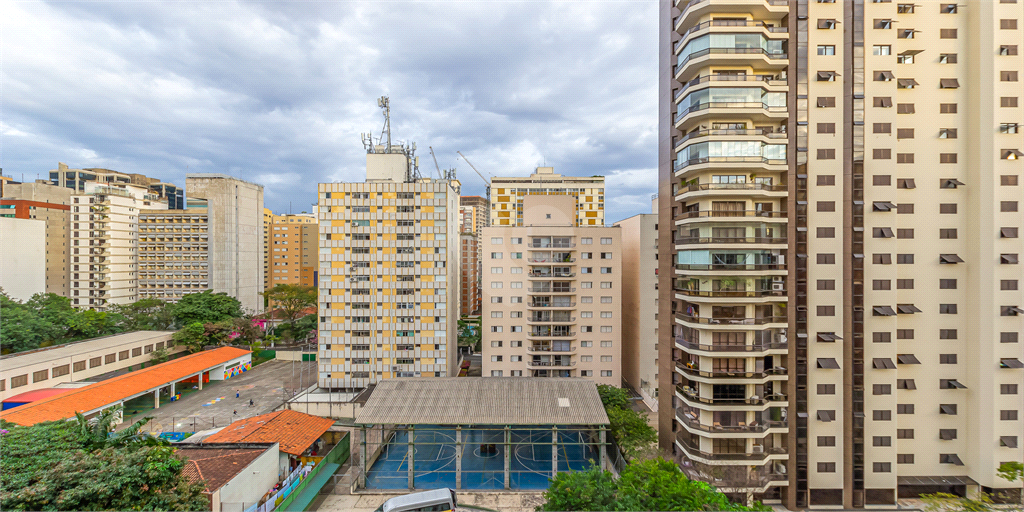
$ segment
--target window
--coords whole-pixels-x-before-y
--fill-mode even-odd
[[[897,254],[897,264],[914,264],[914,254]]]
[[[98,367],[102,365],[102,358],[98,357],[94,357],[96,358],[91,358],[89,361],[89,367],[92,368]]]
[[[816,228],[816,238],[835,238],[835,227],[820,227]]]
[[[1000,19],[1000,29],[1007,30],[1017,30],[1017,19]]]
[[[940,29],[940,39],[957,39],[957,29],[953,28],[948,28],[946,29]]]
[[[873,280],[872,285],[872,290],[891,290],[891,280]]]
[[[940,114],[956,114],[958,109],[957,108],[957,104],[953,103],[941,103],[940,106]]]
[[[822,395],[835,395],[836,388],[835,384],[817,384],[817,394]]]
[[[835,306],[828,306],[820,305],[816,307],[816,312],[817,316],[825,317],[826,316],[835,316]]]
[[[957,329],[940,329],[940,339],[957,339],[958,333]]]
[[[957,304],[940,304],[939,311],[940,314],[957,314]]]
[[[873,462],[873,472],[878,473],[887,473],[891,472],[891,462]]]
[[[836,436],[817,436],[817,446],[822,447],[836,447]]]
[[[499,333],[503,332],[503,326],[491,326],[491,328],[490,332],[495,333]]]
[[[817,264],[835,264],[836,260],[835,258],[835,254],[817,254]]]
[[[835,290],[835,280],[817,280],[817,290]]]
[[[1000,289],[1004,291],[1013,291],[1018,290],[1018,280],[1000,280]]]
[[[609,237],[602,237],[599,242],[603,245],[612,245],[612,241],[613,239]]]
[[[501,237],[492,237],[491,240],[491,244],[493,245],[498,244],[502,244],[503,242],[503,238]]]
[[[939,279],[939,289],[957,289],[957,279]]]
[[[907,164],[914,163],[914,153],[897,153],[897,164]]]
[[[832,160],[836,158],[836,154],[835,149],[817,149],[817,160]]]
[[[817,212],[835,212],[835,201],[817,201]]]
[[[897,404],[897,414],[915,414],[915,409],[914,404]]]
[[[914,214],[914,203],[902,203],[897,206],[897,214]]]
[[[602,378],[603,377],[612,377],[613,373],[611,370],[602,370],[600,374]]]
[[[822,134],[836,134],[836,127],[835,123],[817,123],[817,133]]]
[[[872,254],[872,264],[885,264],[887,265],[892,263],[891,254]]]
[[[891,123],[873,123],[873,133],[891,133]]]
[[[1000,410],[1000,420],[1005,421],[1016,421],[1018,418],[1018,410]]]
[[[502,259],[503,255],[501,252],[492,252],[490,255],[491,259]]]
[[[914,329],[897,329],[897,339],[914,339]]]
[[[897,139],[914,139],[914,128],[898,128],[897,131]]]
[[[817,106],[820,108],[831,108],[836,106],[836,102],[835,97],[817,97]]]
[[[1018,97],[1000,97],[1000,107],[1009,107],[1013,108],[1018,106]]]
[[[892,104],[891,97],[873,97],[873,107],[891,108]]]
[[[939,360],[940,364],[957,364],[957,354],[940,354]]]
[[[835,45],[817,45],[817,55],[828,56],[835,55]]]
[[[593,239],[589,237],[585,237],[581,238],[581,244],[584,245],[590,245],[593,243]]]
[[[56,378],[62,376],[70,374],[70,365],[65,364],[65,365],[54,367],[51,371],[52,377]]]
[[[892,25],[892,19],[874,19],[873,27],[876,29],[891,29]]]
[[[940,204],[939,213],[942,214],[957,214],[957,204],[953,203],[944,203]]]
[[[603,289],[611,289],[612,287],[612,282],[601,282],[600,287]],[[605,297],[602,297],[602,302],[604,302]]]
[[[1018,201],[1000,201],[1000,212],[1018,212]]]
[[[39,371],[33,372],[33,378],[32,382],[35,383],[47,380],[49,377],[49,370],[44,369]]]
[[[873,395],[887,395],[891,394],[891,384],[873,384]]]
[[[503,286],[503,282],[499,281],[492,281],[490,284],[490,288],[493,289],[501,289]]]
[[[953,228],[941,228],[939,231],[939,239],[957,239],[957,229]]]
[[[873,186],[891,186],[891,176],[887,175],[876,175],[872,177],[872,182]],[[884,158],[889,158],[888,153],[889,150],[881,150],[886,152]],[[879,150],[878,151],[876,148],[875,152],[876,158]]]
[[[897,114],[915,114],[915,105],[912,103],[901,103],[897,105]]]
[[[1018,45],[1002,45],[1000,48],[1000,55],[1009,56],[1014,55],[1018,55]]]
[[[502,274],[503,272],[503,267],[491,267],[490,272],[492,274]]]
[[[1014,395],[1018,394],[1018,384],[1000,384],[1000,394],[1007,395]]]
[[[1000,126],[1000,133],[1007,134],[1015,134],[1019,133],[1020,129],[1020,125],[1017,123],[1002,123]]]
[[[28,384],[28,374],[23,375],[11,377],[11,389],[24,386]]]
[[[1000,80],[1006,82],[1018,82],[1018,71],[1000,71]]]
[[[886,56],[891,54],[891,45],[873,45],[872,50],[872,54],[878,56]]]
[[[891,410],[873,410],[872,417],[874,421],[891,421]]]
[[[499,304],[503,302],[502,297],[491,297],[491,303]]]
[[[493,340],[495,341],[491,341],[491,346],[499,348],[502,347],[503,342],[499,340]]]
[[[494,377],[502,377],[503,375],[503,371],[501,370],[492,370],[491,372],[491,376]]]
[[[836,462],[817,462],[817,473],[836,473]]]

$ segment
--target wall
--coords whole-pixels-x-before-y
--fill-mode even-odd
[[[46,292],[69,297],[68,268],[68,256],[70,252],[68,234],[71,189],[54,186],[44,183],[6,184],[1,195],[12,200],[0,201],[0,204],[18,203],[15,217],[46,220]]]
[[[34,293],[42,293],[46,291],[46,222],[39,220],[7,218],[3,216],[0,220],[0,287],[12,298],[23,301],[28,300]]]
[[[223,507],[221,508],[214,504],[214,510],[221,510],[225,512],[241,512],[256,502],[278,482],[278,474],[279,445],[275,443],[273,447],[267,450],[253,461],[232,479],[218,490],[218,498]]]
[[[622,229],[623,246],[622,257],[623,278],[622,303],[622,340],[623,378],[635,389],[639,391],[645,402],[654,411],[658,411],[657,396],[658,360],[657,347],[658,331],[657,322],[658,292],[657,255],[657,214],[644,214],[631,217],[614,224]]]

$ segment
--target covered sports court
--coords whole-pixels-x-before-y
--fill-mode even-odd
[[[585,379],[551,378],[461,378],[390,379],[379,383],[356,418],[356,425],[360,431],[360,486],[369,489],[433,489],[441,487],[480,490],[541,490],[548,488],[548,479],[560,472],[584,470],[594,466],[607,467],[606,442],[608,421],[594,382]]]

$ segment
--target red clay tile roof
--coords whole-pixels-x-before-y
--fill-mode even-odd
[[[185,379],[211,367],[224,363],[249,353],[250,351],[233,347],[221,347],[216,349],[196,353],[79,388],[58,396],[47,398],[15,408],[0,412],[0,418],[20,425],[27,426],[42,422],[59,420],[74,417],[75,412],[86,412],[101,408],[166,384]]]
[[[222,487],[243,470],[253,461],[266,451],[266,449],[238,448],[181,448],[174,452],[185,457],[187,462],[181,473],[192,482],[205,482],[206,492],[213,492]]]
[[[299,456],[315,441],[334,424],[334,420],[309,415],[290,410],[283,410],[236,421],[203,441],[207,443],[256,443],[279,442],[281,452]]]
[[[39,389],[18,394],[7,398],[3,400],[3,403],[29,403],[41,400],[46,398],[63,394],[71,391],[75,388],[47,388],[43,389]]]

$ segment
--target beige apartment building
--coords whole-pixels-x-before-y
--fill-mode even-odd
[[[170,302],[176,302],[186,295],[210,290],[210,233],[209,210],[204,199],[188,198],[188,208],[179,210],[141,210],[139,218],[138,240],[139,263],[138,267],[139,299],[155,298]]]
[[[998,0],[961,3],[851,0],[665,0],[661,2],[659,150],[660,198],[660,307],[661,447],[671,450],[689,477],[710,481],[739,500],[754,498],[778,502],[794,510],[812,507],[893,507],[897,499],[933,492],[1021,492],[995,474],[1000,462],[1021,460],[1024,302],[1020,286],[1022,242],[1022,98],[1024,1]]]
[[[522,199],[524,227],[492,225],[483,229],[482,315],[483,375],[498,377],[587,377],[600,384],[621,386],[622,320],[622,241],[620,228],[577,226],[577,201],[569,196],[528,195]]]
[[[460,271],[461,275],[460,282],[460,316],[472,316],[479,315],[482,307],[480,262],[481,262],[481,254],[480,235],[468,232],[461,232],[459,236],[460,240]]]
[[[82,193],[75,192],[71,197],[69,275],[71,306],[103,311],[111,304],[129,304],[138,300],[139,281],[139,217],[143,210],[166,210],[166,201],[142,186],[89,181],[83,183]]]
[[[273,215],[268,228],[269,289],[280,284],[287,284],[307,286],[316,286],[315,278],[318,261],[319,243],[317,218],[315,214],[295,214]]]
[[[373,146],[367,156],[367,181],[360,183],[321,183],[318,190],[319,242],[319,387],[354,391],[388,378],[415,377],[443,377],[456,375],[459,307],[460,247],[458,227],[459,182],[455,180],[416,179],[412,148]]]
[[[621,229],[622,237],[622,349],[622,370],[623,380],[636,390],[650,409],[658,412],[658,292],[659,288],[658,263],[658,214],[637,214],[612,225]],[[656,201],[652,207],[656,211],[657,205]]]
[[[10,217],[22,219],[37,219],[45,222],[45,292],[69,297],[68,266],[70,250],[69,245],[69,216],[72,191],[68,188],[53,186],[42,180],[30,183],[23,183],[7,180],[0,195],[0,217]]]
[[[490,226],[524,226],[524,198],[531,195],[552,196],[568,196],[573,198],[575,202],[573,217],[577,226],[604,226],[604,196],[605,184],[603,176],[580,177],[555,174],[552,167],[537,167],[536,172],[527,177],[506,177],[492,178],[488,192],[490,200]]]
[[[483,227],[486,227],[490,222],[490,206],[487,199],[479,196],[461,196],[459,210],[460,218],[459,222],[460,232],[470,232],[479,234]]]

